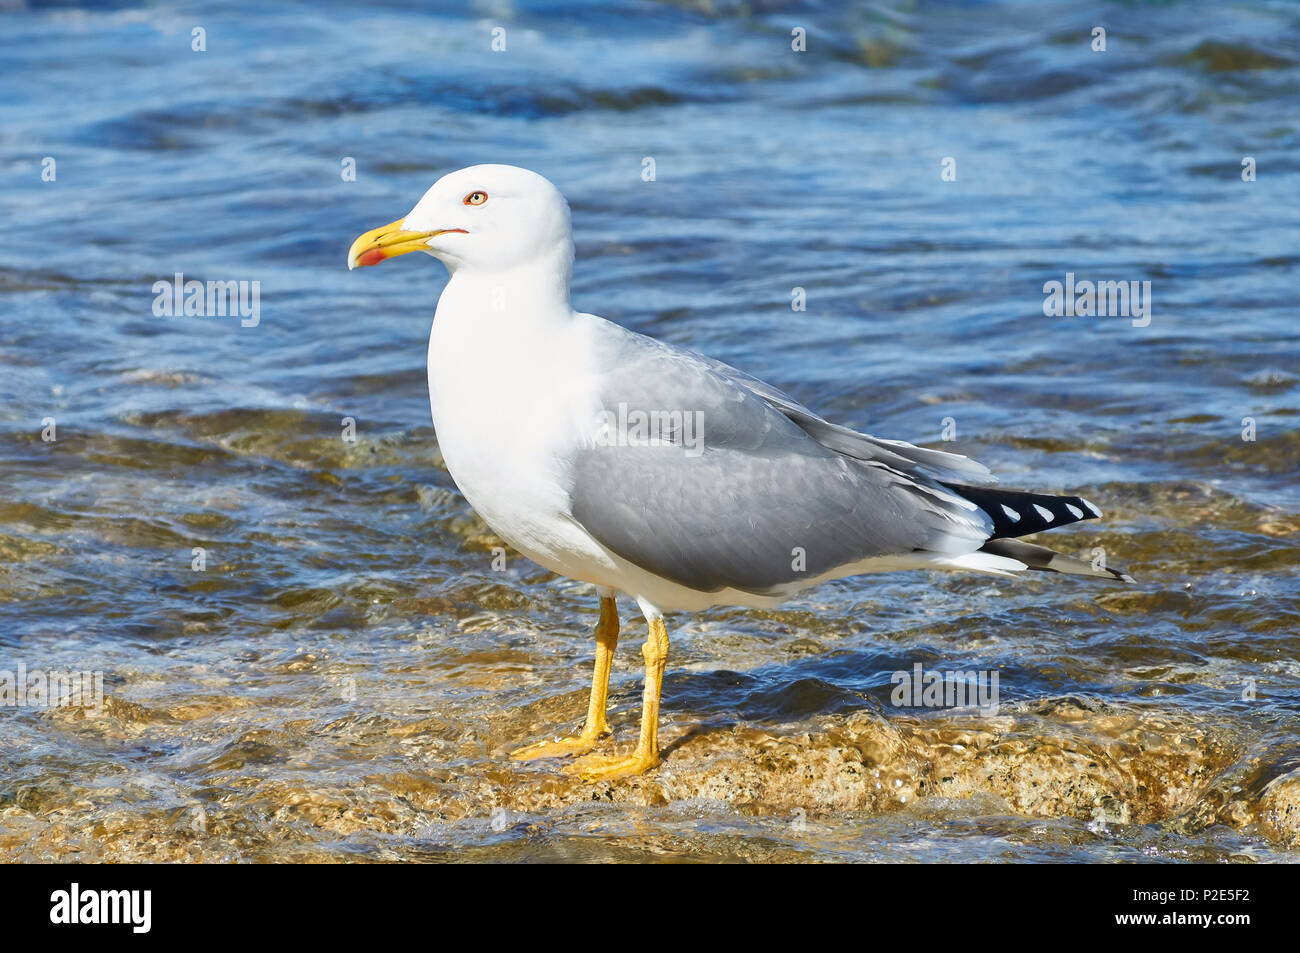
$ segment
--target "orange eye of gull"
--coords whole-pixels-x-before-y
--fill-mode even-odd
[[[477,190],[470,193],[463,199],[463,203],[467,205],[477,206],[483,204],[487,201],[488,197],[486,193],[482,191]]]

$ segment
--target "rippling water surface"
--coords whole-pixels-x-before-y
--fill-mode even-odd
[[[0,859],[11,860],[731,859],[736,860],[1296,860],[1300,849],[1300,443],[1296,290],[1300,280],[1300,8],[1288,3],[965,4],[611,3],[390,4],[5,5],[0,15],[0,203],[0,669],[103,671],[104,707],[0,710]],[[954,448],[987,462],[1007,485],[1084,492],[1108,518],[1052,534],[1062,548],[1087,555],[1098,547],[1141,580],[1128,590],[1065,578],[892,575],[836,581],[772,613],[726,609],[669,620],[674,647],[664,691],[665,765],[641,779],[581,786],[547,763],[511,764],[508,749],[580,721],[593,648],[594,592],[513,556],[494,572],[492,536],[441,467],[424,381],[425,342],[444,271],[415,257],[349,274],[343,258],[355,235],[402,215],[443,172],[480,161],[522,164],[551,177],[572,201],[578,246],[576,305],[739,365],[848,425],[932,445],[955,426]],[[992,717],[894,707],[889,675],[914,666],[999,672],[1002,708]],[[1043,316],[1043,284],[1065,276],[1152,282],[1152,319]],[[186,278],[260,282],[260,319],[155,316],[153,283]],[[642,623],[629,602],[614,677],[615,726],[626,744],[638,718]],[[491,356],[467,355],[493,387]],[[806,288],[807,311],[791,311],[792,288]],[[807,30],[807,52],[791,51],[793,28]],[[1091,49],[1093,27],[1107,28],[1106,52]]]

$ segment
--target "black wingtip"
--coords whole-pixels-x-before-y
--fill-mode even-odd
[[[1012,539],[1037,533],[1082,521],[1102,518],[1102,511],[1089,500],[1076,496],[1061,496],[952,484],[943,484],[979,507],[991,520],[993,531],[989,539]]]

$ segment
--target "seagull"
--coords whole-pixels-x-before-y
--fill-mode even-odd
[[[465,498],[492,530],[524,556],[558,574],[591,584],[600,597],[594,671],[585,723],[576,735],[546,739],[511,753],[516,760],[581,755],[564,769],[588,781],[641,774],[659,764],[659,696],[670,645],[663,613],[729,605],[769,608],[820,582],[871,572],[906,570],[961,570],[1006,575],[1029,569],[1133,582],[1126,574],[1018,538],[1102,515],[1085,498],[994,489],[990,470],[967,457],[872,436],[829,422],[787,394],[728,365],[572,308],[569,288],[574,254],[569,205],[557,187],[535,171],[487,163],[440,177],[405,217],[357,237],[347,256],[350,270],[418,250],[439,259],[450,273],[433,318],[427,364],[431,411],[446,468]],[[634,598],[648,624],[640,734],[631,754],[601,754],[593,750],[610,732],[606,710],[611,662],[619,636],[616,594]]]

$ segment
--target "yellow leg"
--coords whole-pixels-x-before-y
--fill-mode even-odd
[[[635,750],[629,756],[616,756],[588,755],[566,768],[566,772],[579,774],[585,782],[640,774],[660,763],[657,733],[660,698],[664,670],[669,648],[669,640],[662,617],[657,614],[649,618],[649,634],[643,647],[646,669],[640,736]]]
[[[619,624],[615,599],[611,596],[602,596],[600,614],[595,633],[597,646],[589,706],[584,727],[579,734],[565,738],[540,742],[512,751],[511,758],[518,760],[526,760],[586,753],[594,747],[601,737],[609,733],[606,712],[609,678],[613,656],[618,642]]]

